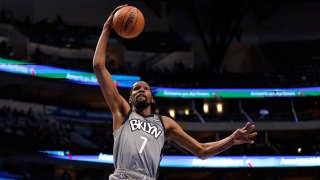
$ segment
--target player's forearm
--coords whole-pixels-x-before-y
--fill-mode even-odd
[[[234,145],[234,141],[232,135],[229,136],[219,141],[211,142],[207,143],[203,143],[204,150],[203,152],[200,156],[201,159],[205,159],[220,153],[228,149],[233,145]]]
[[[93,65],[94,69],[101,68],[105,68],[106,61],[106,57],[107,47],[110,31],[111,28],[106,26],[104,26],[104,27],[101,34],[99,39],[97,45],[94,55],[93,61]]]

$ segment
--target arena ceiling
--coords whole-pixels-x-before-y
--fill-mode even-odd
[[[178,0],[174,1],[166,0],[156,0],[152,1],[146,0],[142,1],[153,11],[156,16],[160,17],[165,15],[169,16],[173,14],[177,18],[188,22],[188,25],[177,25],[170,30],[179,31],[182,38],[183,36],[186,42],[200,40],[209,59],[213,67],[220,67],[222,61],[230,45],[234,41],[251,41],[253,36],[257,39],[263,39],[263,41],[287,41],[306,38],[320,38],[314,29],[320,29],[316,24],[316,17],[320,17],[318,10],[320,6],[319,2],[315,0],[297,0],[293,1],[289,0]],[[311,37],[307,37],[302,34],[311,34],[316,34]],[[261,41],[252,42],[254,43],[261,43]],[[194,28],[186,28],[191,26]]]

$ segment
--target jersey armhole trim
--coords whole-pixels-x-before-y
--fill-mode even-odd
[[[130,110],[126,116],[125,119],[122,123],[122,126],[129,118],[129,117],[133,110],[131,108]]]
[[[166,129],[161,115],[158,115],[159,118],[164,130],[164,134],[166,134]]]

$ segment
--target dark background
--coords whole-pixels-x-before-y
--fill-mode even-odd
[[[152,86],[161,87],[202,88],[291,88],[320,86],[319,39],[320,35],[319,14],[320,2],[315,0],[183,0],[140,0],[134,1],[70,0],[66,1],[30,0],[0,0],[0,57],[70,69],[92,72],[92,56],[104,22],[112,10],[117,6],[126,3],[137,7],[144,13],[146,24],[143,33],[134,39],[124,39],[112,32],[110,36],[107,67],[112,74],[138,75]],[[71,179],[100,179],[113,172],[113,166],[93,163],[82,163],[50,159],[37,153],[38,150],[62,150],[69,151],[73,154],[85,154],[112,153],[113,139],[111,129],[111,117],[96,122],[91,119],[48,115],[42,110],[50,106],[84,112],[97,112],[110,113],[101,94],[99,87],[74,84],[63,81],[11,74],[0,72],[1,149],[0,170],[2,176],[20,179],[69,179],[62,175],[68,173]],[[169,107],[176,110],[176,119],[185,129],[192,129],[188,123],[200,123],[196,110],[211,129],[204,131],[200,129],[187,130],[189,134],[201,142],[217,140],[226,137],[237,127],[244,125],[248,118],[241,110],[240,106],[256,124],[259,134],[255,139],[255,144],[235,146],[219,155],[319,155],[320,149],[319,122],[319,97],[305,97],[300,98],[238,99],[174,99],[156,98],[157,105],[155,109],[159,114],[168,115]],[[161,168],[159,179],[308,179],[319,179],[319,168],[249,169],[195,169]],[[190,155],[172,142],[168,142],[164,148],[165,155]],[[223,103],[224,112],[220,115],[215,108],[216,103]],[[119,88],[120,92],[126,99],[129,95],[129,89]],[[205,102],[211,107],[207,115],[202,107]],[[190,109],[190,115],[183,114],[185,107]],[[261,114],[260,110],[268,110],[268,115]],[[216,127],[227,127],[222,130]]]

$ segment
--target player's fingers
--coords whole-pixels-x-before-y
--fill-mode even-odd
[[[253,144],[254,142],[254,140],[251,140],[249,136],[244,139],[244,140],[246,143]]]
[[[250,122],[247,122],[245,126],[242,128],[243,130],[248,129],[249,125],[250,127]]]
[[[257,132],[253,132],[255,133],[250,133],[248,136],[248,138],[251,138],[257,135]]]
[[[120,9],[126,6],[128,6],[128,4],[124,4],[124,5],[119,6],[114,9],[110,14],[105,24],[106,25],[110,27],[111,28],[113,28],[112,21],[114,14]]]
[[[112,15],[114,15],[116,11],[126,6],[128,6],[128,4],[124,4],[124,5],[119,6],[115,8],[111,14]]]
[[[247,143],[252,144],[255,142],[253,140],[246,138],[242,138],[244,139],[239,140],[235,143],[240,144]]]
[[[238,132],[243,136],[247,134],[247,130],[243,129],[238,129]]]
[[[248,132],[250,133],[255,129],[255,125],[251,124],[252,125],[248,127]]]

